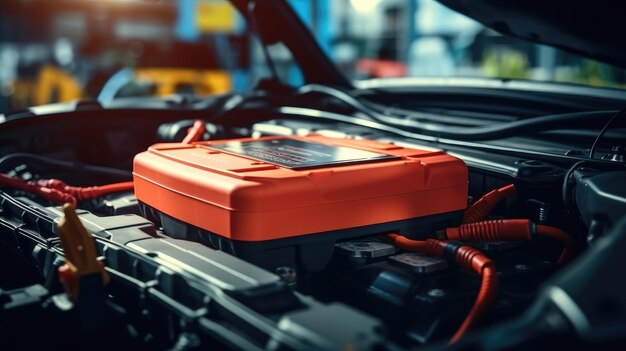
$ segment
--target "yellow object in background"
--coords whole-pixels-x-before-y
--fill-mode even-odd
[[[184,86],[188,86],[193,88],[194,95],[199,96],[215,94],[222,94],[231,91],[231,81],[230,76],[227,71],[213,70],[202,70],[171,68],[138,68],[135,73],[137,81],[156,85],[156,96],[162,97],[177,93],[179,89]]]
[[[206,0],[197,2],[196,21],[198,29],[202,32],[228,32],[234,30],[235,20],[235,13],[232,5],[228,1],[222,0],[214,1],[216,0],[209,1]]]
[[[33,94],[35,87],[36,82],[26,79],[21,78],[14,81],[11,86],[12,90],[10,96],[10,103],[11,109],[16,110],[22,110],[27,108],[33,105]]]
[[[84,96],[83,88],[75,77],[59,68],[52,65],[44,65],[40,69],[35,79],[19,79],[13,82],[13,93],[11,99],[11,107],[16,110],[27,108],[34,105],[41,105],[59,102],[65,102],[78,99]]]
[[[81,98],[83,95],[83,91],[79,82],[71,75],[56,67],[49,65],[45,65],[40,70],[34,92],[34,101],[35,105],[40,105],[55,102],[64,102]]]

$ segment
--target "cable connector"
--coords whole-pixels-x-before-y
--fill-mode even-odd
[[[443,239],[474,242],[479,241],[496,241],[500,240],[521,241],[532,241],[532,232],[530,226],[530,221],[526,219],[498,219],[464,224],[459,227],[446,228]]]
[[[536,224],[527,219],[500,219],[464,224],[459,227],[447,228],[444,236],[439,232],[439,238],[450,240],[455,240],[467,242],[494,241],[533,241],[535,236],[551,238],[560,242],[563,244],[563,250],[557,262],[563,263],[569,260],[576,247],[575,242],[568,234],[557,228],[549,226]]]
[[[205,122],[201,120],[196,120],[193,124],[188,130],[187,134],[183,140],[182,143],[184,144],[188,144],[202,140],[202,138],[206,130]]]
[[[51,202],[62,204],[63,203],[71,203],[72,205],[76,205],[77,201],[75,197],[62,191],[44,186],[37,182],[26,181],[8,176],[8,175],[0,173],[0,186],[6,186],[23,191],[31,194],[40,196]]]
[[[63,181],[58,179],[41,179],[36,182],[40,187],[45,187],[59,191],[70,195],[76,198],[76,200],[81,201],[97,198],[111,193],[127,191],[131,191],[135,188],[133,182],[122,182],[99,186],[83,187],[70,186]]]
[[[73,196],[69,194],[53,189],[42,187],[37,187],[30,191],[32,193],[40,196],[51,202],[61,204],[66,203],[71,203],[74,207],[77,203],[77,199]]]
[[[497,294],[498,280],[495,265],[484,253],[472,247],[465,245],[460,245],[455,242],[447,242],[433,239],[429,239],[421,241],[416,240],[412,240],[397,234],[390,234],[386,237],[395,245],[406,250],[422,253],[441,258],[446,258],[453,257],[456,264],[481,276],[481,284],[478,295],[470,311],[462,324],[457,330],[449,342],[454,343],[459,340],[496,300]]]
[[[515,194],[516,190],[514,184],[510,184],[501,188],[493,190],[483,196],[475,202],[464,212],[463,223],[471,223],[483,220],[487,217],[500,201]]]
[[[103,263],[97,259],[97,253],[93,237],[82,224],[74,208],[71,204],[64,204],[63,209],[64,215],[57,224],[66,261],[64,265],[60,267],[58,271],[60,280],[64,286],[68,295],[77,301],[80,291],[81,278],[90,275],[99,275],[103,284],[108,284],[110,278],[104,267]]]

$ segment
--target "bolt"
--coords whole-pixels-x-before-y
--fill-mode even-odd
[[[550,208],[548,204],[544,203],[540,203],[538,209],[538,221],[541,223],[545,223],[548,221],[549,217]]]
[[[280,266],[275,269],[275,273],[286,283],[290,285],[295,285],[295,284],[297,280],[297,273],[295,269],[295,268],[288,266]]]

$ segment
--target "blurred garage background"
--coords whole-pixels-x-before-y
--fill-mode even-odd
[[[251,89],[267,72],[261,49],[243,19],[226,0],[2,0],[0,7],[0,113],[20,110],[29,106],[73,100],[79,98],[107,99],[126,96],[164,96],[175,94],[211,95]],[[452,11],[433,0],[286,0],[314,33],[321,47],[349,79],[412,77],[492,77],[564,82],[605,86],[625,86],[626,76],[623,71],[547,47],[503,37],[474,21]],[[293,64],[290,53],[282,47],[271,47],[271,55],[282,78],[294,86],[302,83],[297,67]]]

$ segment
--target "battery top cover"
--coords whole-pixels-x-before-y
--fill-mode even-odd
[[[332,138],[316,135],[299,137],[269,137],[201,142],[189,144],[172,143],[155,145],[135,157],[133,174],[137,199],[142,203],[179,221],[231,240],[244,241],[265,241],[354,228],[362,228],[383,223],[394,223],[432,215],[462,210],[466,207],[467,189],[467,167],[461,160],[439,151],[431,151],[402,147],[394,144],[363,140]]]

